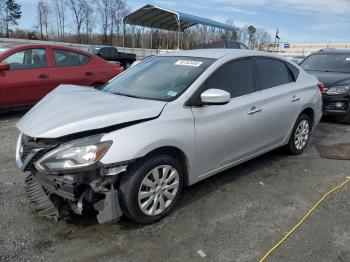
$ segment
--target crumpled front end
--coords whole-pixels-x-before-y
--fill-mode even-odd
[[[57,220],[70,218],[72,214],[83,215],[96,216],[99,223],[103,223],[109,221],[114,220],[122,216],[122,211],[119,204],[117,184],[119,183],[120,175],[126,170],[127,166],[125,163],[105,166],[99,163],[83,169],[70,172],[60,172],[48,173],[40,171],[36,168],[35,164],[42,156],[58,147],[62,142],[55,139],[35,139],[22,134],[19,136],[16,153],[16,162],[18,167],[25,172],[29,172],[26,182],[27,195],[35,210],[42,216]]]

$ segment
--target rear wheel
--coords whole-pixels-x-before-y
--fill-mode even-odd
[[[305,149],[309,140],[310,135],[311,131],[311,121],[309,117],[305,114],[301,114],[297,120],[292,132],[288,145],[288,149],[291,154],[298,155],[302,153]]]
[[[158,221],[173,209],[180,195],[183,184],[183,174],[181,166],[178,160],[169,155],[156,155],[154,156],[148,157],[131,167],[124,175],[121,181],[120,190],[120,198],[121,204],[124,214],[137,223],[148,224]]]

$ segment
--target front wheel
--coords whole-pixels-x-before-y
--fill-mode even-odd
[[[291,154],[296,155],[303,153],[308,143],[310,137],[311,129],[311,121],[310,119],[307,115],[303,114],[301,115],[300,115],[296,122],[291,135],[288,145],[288,149]]]
[[[120,199],[122,208],[125,215],[135,222],[142,224],[150,224],[159,220],[171,211],[174,207],[180,195],[183,184],[183,174],[181,166],[178,160],[169,155],[155,155],[141,160],[129,169],[124,175],[121,181],[120,190]]]

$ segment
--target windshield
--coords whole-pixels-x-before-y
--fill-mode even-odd
[[[103,90],[104,91],[116,94],[146,99],[165,101],[172,101],[181,95],[214,61],[213,59],[190,57],[176,57],[156,56],[145,60],[138,64],[128,69],[105,86]]]
[[[347,54],[314,54],[316,55],[312,55],[307,58],[301,63],[301,67],[306,70],[318,71],[331,72],[339,72],[350,73],[350,54],[346,55]]]

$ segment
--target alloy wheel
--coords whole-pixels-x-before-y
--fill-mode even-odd
[[[299,124],[295,132],[294,140],[295,146],[298,150],[302,150],[305,146],[308,140],[310,132],[310,128],[309,123],[307,120],[302,120]]]
[[[145,215],[154,216],[163,213],[166,209],[173,201],[178,191],[179,187],[179,175],[177,170],[173,167],[169,165],[161,165],[154,168],[145,176],[141,183],[138,194],[138,203],[141,210]]]

